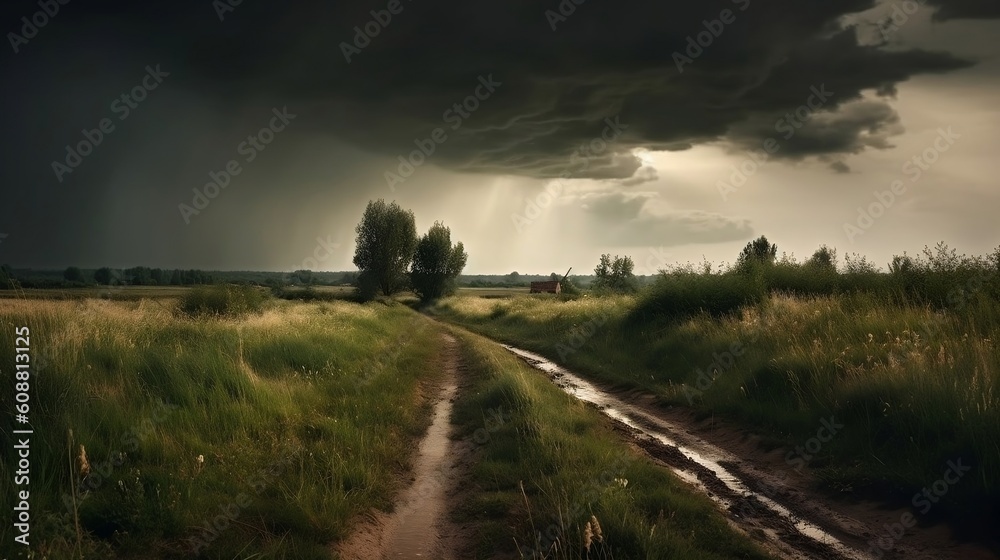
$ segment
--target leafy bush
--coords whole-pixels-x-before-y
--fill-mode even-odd
[[[182,297],[180,304],[180,310],[189,315],[238,316],[263,312],[269,297],[266,291],[253,286],[227,285],[214,285],[216,286],[194,288]]]
[[[692,316],[704,312],[717,317],[734,313],[742,307],[758,303],[765,299],[766,292],[763,274],[759,267],[750,266],[738,272],[733,271],[717,274],[700,274],[685,270],[662,273],[653,285],[645,290],[634,312],[640,316],[656,315],[677,318]]]

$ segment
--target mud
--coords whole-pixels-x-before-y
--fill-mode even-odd
[[[651,457],[670,468],[681,478],[710,497],[726,513],[731,524],[762,543],[766,549],[779,556],[793,559],[856,560],[905,558],[922,560],[941,559],[987,559],[999,557],[977,543],[957,543],[940,527],[908,529],[899,539],[880,539],[884,525],[898,519],[903,510],[893,510],[870,503],[851,503],[834,499],[816,490],[809,476],[791,469],[781,459],[781,451],[762,452],[750,433],[734,428],[719,428],[714,421],[708,426],[679,410],[668,411],[656,405],[652,396],[634,392],[626,393],[600,387],[534,353],[505,345],[506,349],[545,373],[566,392],[594,406],[614,421],[617,429]]]
[[[462,534],[450,522],[452,483],[458,476],[458,464],[462,454],[457,452],[450,438],[452,405],[457,389],[458,354],[455,339],[449,335],[444,335],[446,343],[445,367],[446,378],[435,403],[431,425],[416,451],[411,485],[403,491],[392,513],[372,512],[357,523],[358,527],[347,540],[337,546],[335,550],[338,557],[347,560],[458,560],[462,558],[457,551],[463,547],[455,540]]]

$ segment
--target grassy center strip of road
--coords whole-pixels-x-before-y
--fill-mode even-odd
[[[453,329],[462,344],[464,372],[454,413],[458,438],[474,443],[469,484],[464,484],[463,506],[453,513],[455,520],[475,526],[478,543],[476,558],[619,559],[696,559],[769,558],[748,538],[732,528],[708,498],[697,493],[663,467],[657,465],[613,431],[611,422],[591,407],[570,396],[494,342],[460,329]]]
[[[441,329],[404,306],[382,304],[269,302],[258,313],[188,316],[172,300],[117,302],[88,299],[79,301],[7,300],[0,307],[0,326],[4,340],[13,340],[13,326],[31,325],[33,352],[31,502],[31,549],[40,558],[270,558],[329,559],[329,543],[349,533],[351,520],[373,508],[389,510],[411,466],[413,448],[430,423],[430,397],[441,378]],[[12,476],[0,480],[0,509],[14,511]],[[0,364],[14,364],[14,350],[10,344],[0,346]],[[0,524],[0,542],[12,543],[12,524]],[[10,446],[4,445],[2,462],[13,465]],[[14,410],[13,402],[2,402],[3,410]],[[3,442],[12,438],[4,424]]]

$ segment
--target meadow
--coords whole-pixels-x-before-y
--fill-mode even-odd
[[[337,558],[332,545],[348,536],[370,511],[392,512],[399,493],[409,482],[413,451],[429,422],[430,408],[443,374],[442,326],[393,299],[363,304],[347,301],[292,301],[270,298],[266,290],[233,285],[188,289],[180,298],[100,299],[9,299],[0,308],[0,324],[12,340],[15,328],[28,324],[34,367],[31,379],[31,558],[289,558]],[[450,515],[470,528],[475,557],[529,557],[535,550],[548,559],[607,558],[767,558],[747,537],[732,530],[712,502],[623,442],[603,416],[570,397],[494,343],[454,328],[461,345],[463,388],[455,405],[456,441],[474,442],[464,498]],[[0,481],[0,508],[14,508],[11,476]],[[13,344],[0,348],[0,363],[15,363]],[[0,534],[5,547],[13,541],[14,527],[3,525]],[[1,451],[5,465],[14,463],[9,445]],[[14,407],[10,393],[3,392],[3,407]],[[14,438],[4,425],[4,440]]]
[[[35,558],[330,558],[329,543],[343,536],[354,517],[372,508],[389,509],[411,459],[409,450],[430,422],[425,393],[437,380],[439,339],[426,320],[402,305],[268,301],[230,313],[185,313],[180,302],[168,299],[122,301],[84,300],[6,300],[0,307],[0,324],[8,342],[0,346],[0,364],[14,364],[13,328],[29,325],[34,364],[31,389],[31,549]],[[0,481],[0,508],[13,510],[12,476]],[[0,535],[5,546],[13,542],[11,523],[2,525]],[[12,391],[3,391],[3,409],[13,410]],[[0,449],[4,464],[13,464],[12,448]],[[5,422],[3,441],[13,441]]]
[[[1000,280],[995,259],[974,261],[966,268],[930,260],[902,272],[882,273],[871,270],[838,271],[780,264],[771,268],[717,272],[682,269],[665,272],[655,284],[631,295],[494,299],[455,297],[441,301],[431,312],[443,320],[548,357],[614,389],[638,389],[656,396],[661,404],[691,408],[701,416],[728,420],[764,435],[768,445],[800,449],[831,417],[844,426],[819,450],[803,451],[789,458],[790,467],[809,464],[825,486],[835,493],[908,504],[912,495],[940,478],[951,460],[973,467],[931,510],[928,519],[948,518],[971,532],[987,530],[1000,511],[1000,359],[996,342],[1000,321]]]
[[[345,538],[368,511],[390,511],[409,478],[413,450],[429,423],[431,403],[442,378],[442,330],[451,330],[461,344],[460,393],[454,405],[455,439],[473,449],[461,500],[451,518],[470,527],[477,557],[613,558],[763,558],[767,555],[730,527],[714,505],[626,442],[606,417],[574,399],[484,336],[540,353],[614,390],[643,390],[665,406],[682,406],[705,418],[719,418],[763,435],[762,446],[789,449],[789,469],[808,464],[823,486],[837,495],[908,505],[913,494],[939,479],[951,461],[971,467],[925,517],[956,522],[971,538],[985,533],[1000,512],[1000,414],[997,391],[1000,357],[995,343],[1000,320],[1000,258],[955,258],[940,253],[882,274],[853,260],[844,270],[783,262],[718,271],[675,268],[633,293],[533,294],[510,288],[465,289],[428,307],[405,295],[360,304],[345,287],[286,288],[279,292],[247,286],[107,288],[91,294],[85,290],[21,290],[0,301],[0,324],[10,344],[0,345],[0,364],[14,364],[14,329],[31,326],[32,538],[34,558],[331,558],[331,544]],[[817,450],[800,450],[830,422],[842,427]],[[15,507],[11,476],[0,481],[0,508]],[[14,527],[0,526],[3,545],[13,542]],[[12,392],[3,391],[0,406],[14,409]],[[3,464],[14,464],[13,449],[0,449]],[[8,424],[1,427],[6,442],[14,440]],[[452,325],[438,324],[411,307]]]

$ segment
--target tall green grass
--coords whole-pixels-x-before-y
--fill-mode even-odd
[[[190,315],[237,316],[262,312],[266,306],[269,295],[264,289],[253,286],[224,284],[211,286],[200,286],[193,288],[182,296],[180,302],[180,309]]]
[[[402,305],[280,302],[255,315],[189,317],[160,302],[9,301],[0,310],[4,344],[0,344],[0,364],[13,364],[13,328],[29,325],[35,366],[31,389],[31,550],[35,558],[330,558],[328,544],[344,535],[352,518],[372,507],[388,509],[399,482],[398,472],[409,464],[411,445],[429,422],[429,408],[418,396],[417,385],[436,376],[439,341],[433,328]],[[0,481],[0,509],[13,511],[12,477]],[[0,525],[0,542],[11,547],[13,526]],[[11,446],[5,444],[0,453],[4,465],[12,465]],[[12,411],[11,391],[3,390],[0,407]],[[12,441],[5,422],[3,441]],[[81,459],[81,445],[90,468]],[[22,552],[5,548],[5,555]]]
[[[816,435],[822,419],[832,416],[845,427],[810,460],[820,477],[833,489],[910,501],[913,494],[941,477],[948,461],[960,458],[974,470],[949,491],[932,513],[980,524],[1000,510],[1000,352],[996,343],[1000,326],[1000,303],[992,296],[995,280],[973,281],[983,270],[967,274],[952,271],[939,278],[931,271],[921,281],[945,296],[913,301],[879,290],[846,290],[831,295],[799,296],[778,293],[745,299],[743,287],[728,294],[715,294],[736,280],[716,275],[674,275],[636,296],[590,297],[564,302],[524,298],[494,302],[463,296],[443,301],[433,311],[442,318],[484,334],[539,353],[613,386],[642,388],[664,401],[752,426],[794,448]],[[731,362],[724,354],[736,344],[742,351]],[[960,284],[949,287],[944,278],[955,278]]]
[[[703,559],[768,558],[745,537],[734,532],[709,499],[696,494],[677,478],[626,445],[600,413],[563,392],[542,375],[491,342],[460,330],[468,384],[457,399],[454,416],[461,438],[476,443],[470,501],[459,515],[477,522],[479,542],[477,558],[488,558],[498,551],[523,557],[557,560]]]

